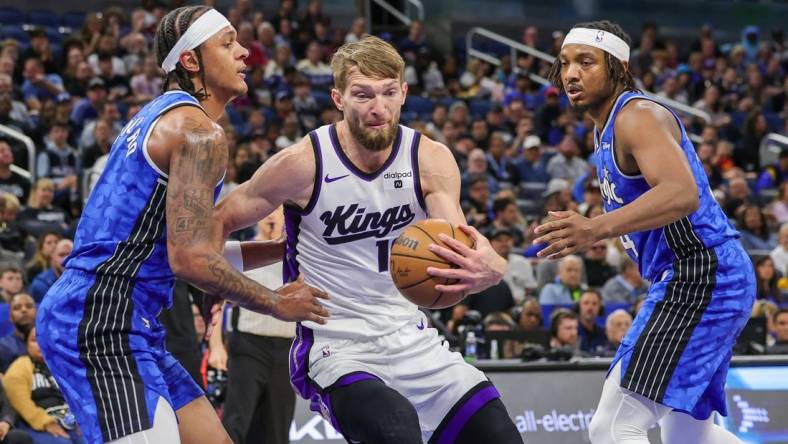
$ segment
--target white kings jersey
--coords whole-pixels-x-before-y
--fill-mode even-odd
[[[420,134],[414,130],[400,125],[389,157],[380,169],[372,173],[361,171],[348,159],[339,143],[335,124],[318,128],[309,134],[316,158],[316,171],[313,194],[304,210],[285,204],[285,224],[287,239],[284,268],[284,280],[289,283],[302,273],[306,283],[327,292],[330,299],[321,301],[331,314],[325,326],[305,321],[305,326],[326,337],[354,339],[385,335],[397,330],[420,315],[417,306],[405,299],[394,285],[388,267],[391,244],[408,225],[427,217],[424,201],[419,180],[418,153]]]

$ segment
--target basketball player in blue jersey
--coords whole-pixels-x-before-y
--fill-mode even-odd
[[[175,276],[255,311],[270,314],[284,320],[324,322],[325,310],[316,300],[325,294],[297,282],[274,293],[240,274],[229,262],[258,266],[274,257],[281,258],[281,244],[230,245],[223,258],[223,231],[212,222],[213,206],[223,180],[228,154],[223,131],[216,123],[228,102],[247,91],[243,73],[247,51],[236,41],[236,32],[224,16],[207,6],[177,8],[163,18],[156,32],[157,59],[167,74],[164,92],[133,117],[114,142],[106,168],[93,191],[77,228],[74,250],[66,261],[64,273],[48,292],[38,312],[39,342],[46,360],[89,443],[227,443],[231,442],[202,390],[164,347],[165,335],[156,315],[172,303],[171,294]]]
[[[326,291],[330,297],[324,304],[332,317],[324,326],[313,322],[299,322],[291,351],[290,370],[293,387],[330,421],[350,443],[384,444],[449,443],[519,443],[523,442],[499,397],[499,393],[483,374],[441,343],[436,330],[428,327],[426,316],[396,290],[388,270],[390,245],[405,227],[427,217],[443,218],[458,226],[465,222],[459,203],[460,174],[449,149],[398,123],[408,87],[403,81],[404,61],[392,46],[375,37],[367,37],[339,48],[332,59],[335,86],[330,95],[345,119],[336,124],[323,126],[268,160],[250,180],[235,190],[216,207],[217,224],[227,233],[259,221],[280,205],[285,204],[287,247],[284,266],[286,282],[301,273],[307,283]],[[462,267],[456,271],[461,279],[451,291],[476,292],[500,281],[507,266],[481,234],[466,227],[476,246],[440,251]]]
[[[552,220],[538,227],[536,243],[549,243],[538,255],[554,259],[584,250],[598,240],[619,236],[630,257],[639,264],[641,274],[652,282],[648,296],[613,361],[589,430],[592,443],[647,443],[647,430],[659,422],[663,443],[723,444],[740,442],[734,435],[714,424],[713,411],[726,415],[724,385],[734,342],[747,321],[755,294],[755,278],[750,260],[737,239],[738,235],[711,194],[706,175],[679,117],[638,91],[628,70],[629,39],[618,25],[604,21],[575,26],[567,36],[551,72],[551,81],[565,91],[574,110],[587,113],[595,123],[596,166],[605,206],[604,215],[589,219],[573,212],[550,212]]]

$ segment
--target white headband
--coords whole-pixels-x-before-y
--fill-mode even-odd
[[[623,39],[611,33],[602,30],[586,28],[572,28],[563,41],[562,48],[568,44],[582,44],[598,48],[612,55],[621,61],[628,62],[630,54],[630,47]]]
[[[214,9],[210,9],[202,15],[189,26],[187,30],[178,40],[162,63],[161,67],[168,73],[174,70],[181,54],[195,48],[224,28],[231,25],[229,21],[220,13]]]

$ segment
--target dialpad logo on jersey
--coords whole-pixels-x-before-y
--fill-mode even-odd
[[[616,188],[616,184],[609,180],[609,172],[605,166],[604,170],[603,177],[600,184],[601,191],[603,199],[607,202],[608,206],[613,202],[615,202],[620,205],[624,205],[623,199],[617,195]]]
[[[322,236],[329,245],[333,245],[351,242],[371,237],[382,238],[386,236],[391,232],[408,226],[415,219],[415,214],[408,204],[389,208],[382,212],[366,212],[366,208],[359,208],[358,203],[347,206],[342,205],[337,207],[333,212],[327,211],[320,215],[320,219],[326,226]]]

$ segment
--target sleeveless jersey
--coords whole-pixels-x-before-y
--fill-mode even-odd
[[[680,145],[693,174],[697,190],[690,190],[699,193],[699,208],[692,214],[664,227],[622,236],[621,240],[629,256],[638,264],[642,276],[654,282],[670,267],[677,258],[684,257],[700,249],[714,247],[739,236],[712,195],[706,174],[680,119],[672,112],[681,131],[681,140]],[[651,188],[642,175],[633,176],[622,173],[617,164],[615,155],[614,124],[617,115],[630,100],[653,100],[639,92],[624,92],[617,99],[601,132],[596,127],[594,132],[597,173],[606,213],[631,203]]]
[[[147,142],[159,118],[171,109],[181,106],[201,106],[193,96],[180,90],[172,90],[164,93],[147,104],[127,123],[112,145],[106,167],[90,195],[77,228],[74,249],[64,265],[69,269],[77,269],[99,275],[110,275],[162,284],[157,292],[166,291],[158,302],[169,306],[170,287],[174,278],[168,262],[165,213],[167,184],[167,176],[154,164],[147,151]],[[221,181],[214,192],[214,201],[221,189]]]
[[[388,269],[390,245],[408,225],[427,217],[419,179],[418,159],[419,133],[407,127],[399,126],[390,156],[381,168],[373,173],[366,173],[357,168],[344,153],[338,139],[335,125],[321,127],[309,134],[316,158],[316,172],[313,193],[307,205],[303,210],[290,205],[285,206],[287,245],[283,279],[289,283],[301,273],[307,283],[328,293],[331,299],[322,302],[332,315],[327,324],[304,323],[317,334],[335,338],[375,337],[393,332],[412,320],[418,314],[417,307],[402,296],[394,285]]]

